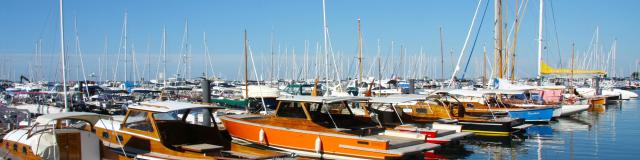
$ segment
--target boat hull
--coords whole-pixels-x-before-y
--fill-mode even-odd
[[[438,147],[434,144],[430,144],[418,141],[421,144],[413,144],[406,147],[416,147],[412,150],[399,151],[403,148],[389,149],[391,148],[388,140],[367,138],[348,135],[324,132],[317,132],[310,130],[295,129],[278,126],[268,125],[250,122],[239,118],[234,118],[229,116],[221,118],[230,135],[234,138],[271,147],[293,152],[306,156],[321,157],[325,157],[325,155],[330,155],[336,157],[349,157],[371,159],[376,159],[397,158],[412,154],[418,154],[424,150],[428,150]]]
[[[532,109],[516,110],[512,110],[508,112],[509,117],[514,118],[521,118],[525,120],[527,122],[546,122],[550,121],[553,117],[554,108],[544,108],[540,109]]]
[[[590,105],[582,104],[576,104],[572,105],[561,105],[561,107],[554,110],[554,115],[559,115],[559,117],[564,117],[569,116],[583,112],[588,110],[589,106]]]

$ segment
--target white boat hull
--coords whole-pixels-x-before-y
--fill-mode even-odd
[[[585,104],[576,104],[572,105],[563,105],[555,110],[554,111],[554,117],[564,117],[569,116],[580,113],[587,110],[589,107],[589,105]]]

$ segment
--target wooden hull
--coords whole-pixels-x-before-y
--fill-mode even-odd
[[[280,126],[266,125],[247,121],[241,118],[236,118],[229,116],[221,118],[230,135],[235,138],[272,147],[293,151],[304,156],[323,157],[327,155],[339,157],[375,159],[396,158],[425,150],[429,150],[437,147],[437,145],[424,143],[423,141],[415,141],[411,143],[406,143],[402,146],[397,146],[393,147],[388,140],[364,137],[360,137],[342,133],[320,132],[316,131],[291,128],[287,128]],[[299,124],[302,125],[313,125],[311,124]],[[413,150],[407,150],[412,147]]]
[[[589,101],[590,104],[593,105],[602,105],[606,104],[606,98],[602,97],[593,97],[595,98],[590,98]]]

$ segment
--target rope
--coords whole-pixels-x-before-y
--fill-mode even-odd
[[[326,111],[335,127],[337,129],[338,127],[331,115],[330,110],[328,110],[328,104],[324,102],[323,103],[323,107],[325,111]]]
[[[394,105],[392,104],[391,103],[391,107],[398,117],[402,125],[404,125],[404,124],[401,117],[397,111]]]
[[[470,53],[468,57],[467,62],[466,64],[461,78],[464,79],[464,78],[466,74],[467,69],[469,65],[470,60],[474,52],[475,47],[478,39],[478,36],[482,27],[483,21],[484,23],[484,18],[488,9],[489,1],[487,1],[480,23],[477,30],[476,35],[473,42],[472,47],[470,51]]]

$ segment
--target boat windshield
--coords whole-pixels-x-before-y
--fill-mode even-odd
[[[161,113],[155,113],[153,114],[154,120],[159,121],[178,121],[182,119],[179,117],[177,112],[163,112]]]
[[[131,110],[128,115],[127,119],[126,120],[125,127],[127,128],[144,131],[151,132],[153,132],[153,128],[147,115],[148,112],[136,110]]]
[[[228,140],[225,140],[218,130],[217,126],[213,117],[210,113],[208,108],[194,108],[196,109],[183,110],[171,112],[159,113],[155,113],[153,114],[158,131],[163,144],[169,148],[173,149],[177,149],[181,146],[199,144],[210,144],[228,147]]]
[[[372,135],[376,134],[380,132],[379,128],[377,128],[377,124],[369,119],[362,117],[355,116],[350,110],[348,104],[343,102],[333,103],[326,104],[316,103],[312,103],[309,105],[309,113],[314,123],[321,125],[328,128],[337,128],[342,132],[364,136]]]
[[[282,103],[278,109],[276,115],[279,117],[298,118],[307,118],[302,107],[301,107],[300,103],[296,102],[280,102]]]

